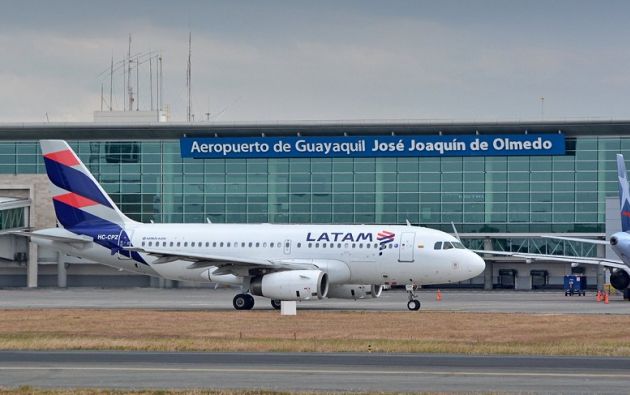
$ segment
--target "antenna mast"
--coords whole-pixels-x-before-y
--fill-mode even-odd
[[[188,101],[187,112],[187,121],[191,123],[192,117],[192,113],[191,90],[191,32],[189,32],[189,51],[188,55],[187,78]]]
[[[112,109],[113,105],[112,106],[113,96],[113,53],[112,53],[110,69],[110,85],[109,110],[111,113]]]
[[[133,90],[131,81],[132,69],[131,62],[132,64],[131,53],[131,46],[132,38],[130,33],[129,36],[127,61],[128,70],[127,68],[127,80],[128,102],[128,111],[133,111]]]

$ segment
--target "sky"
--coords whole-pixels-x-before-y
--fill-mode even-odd
[[[101,105],[101,85],[109,101],[109,68],[112,57],[116,63],[126,57],[129,34],[132,38],[132,53],[161,52],[163,59],[163,102],[168,106],[172,121],[186,121],[187,100],[186,76],[189,32],[192,36],[192,110],[196,121],[249,122],[312,120],[437,120],[456,121],[602,119],[630,119],[630,1],[525,1],[497,0],[425,1],[421,0],[215,1],[76,0],[36,1],[0,0],[0,123],[27,122],[90,122]],[[139,109],[150,109],[149,65],[142,64],[139,75]],[[125,97],[122,73],[113,75],[113,108],[121,111]]]

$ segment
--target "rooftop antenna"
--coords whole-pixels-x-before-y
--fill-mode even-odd
[[[131,62],[132,64],[131,53],[131,48],[132,38],[130,33],[129,36],[128,46],[127,63],[127,80],[128,102],[128,111],[133,111],[133,90],[131,82],[131,77],[132,69]]]
[[[152,57],[150,58],[149,59],[149,69],[150,89],[150,108],[152,112],[154,108],[153,93],[153,78],[152,65],[152,61],[153,57]]]
[[[541,105],[541,120],[545,119],[544,118],[544,97],[540,97]]]
[[[101,91],[100,100],[101,98],[100,103],[100,110],[102,113],[103,109],[103,103],[104,99],[103,94],[103,83],[101,83]]]
[[[109,109],[110,113],[112,111],[113,91],[113,67],[114,63],[113,58],[113,53],[112,53],[110,69],[110,86]]]
[[[137,56],[136,59],[136,111],[139,111],[139,98],[140,94],[139,83],[139,69],[140,65],[139,56]]]
[[[189,32],[189,47],[187,69],[187,91],[188,95],[187,116],[187,122],[191,122],[192,118],[192,114],[191,91],[191,32]]]
[[[159,62],[159,101],[158,105],[160,110],[163,110],[163,97],[162,99],[163,91],[163,58],[161,54],[160,53]]]

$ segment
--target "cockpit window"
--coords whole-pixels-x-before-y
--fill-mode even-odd
[[[452,244],[450,243],[452,242],[444,242],[443,249],[450,249],[454,248]]]
[[[436,242],[434,246],[435,251],[436,250],[440,250],[442,246],[442,242]]]
[[[465,248],[461,242],[452,242],[452,244],[453,244],[455,248],[460,249],[465,249]]]

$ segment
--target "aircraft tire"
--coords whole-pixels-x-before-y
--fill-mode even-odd
[[[271,302],[271,306],[276,310],[280,310],[281,308],[281,302],[280,300],[276,300],[272,299]]]
[[[421,305],[420,301],[419,301],[415,299],[411,299],[407,304],[408,309],[412,311],[416,311],[420,309]]]
[[[233,301],[233,305],[236,310],[249,310],[253,308],[254,304],[254,299],[251,295],[247,294],[238,294],[234,297]]]

